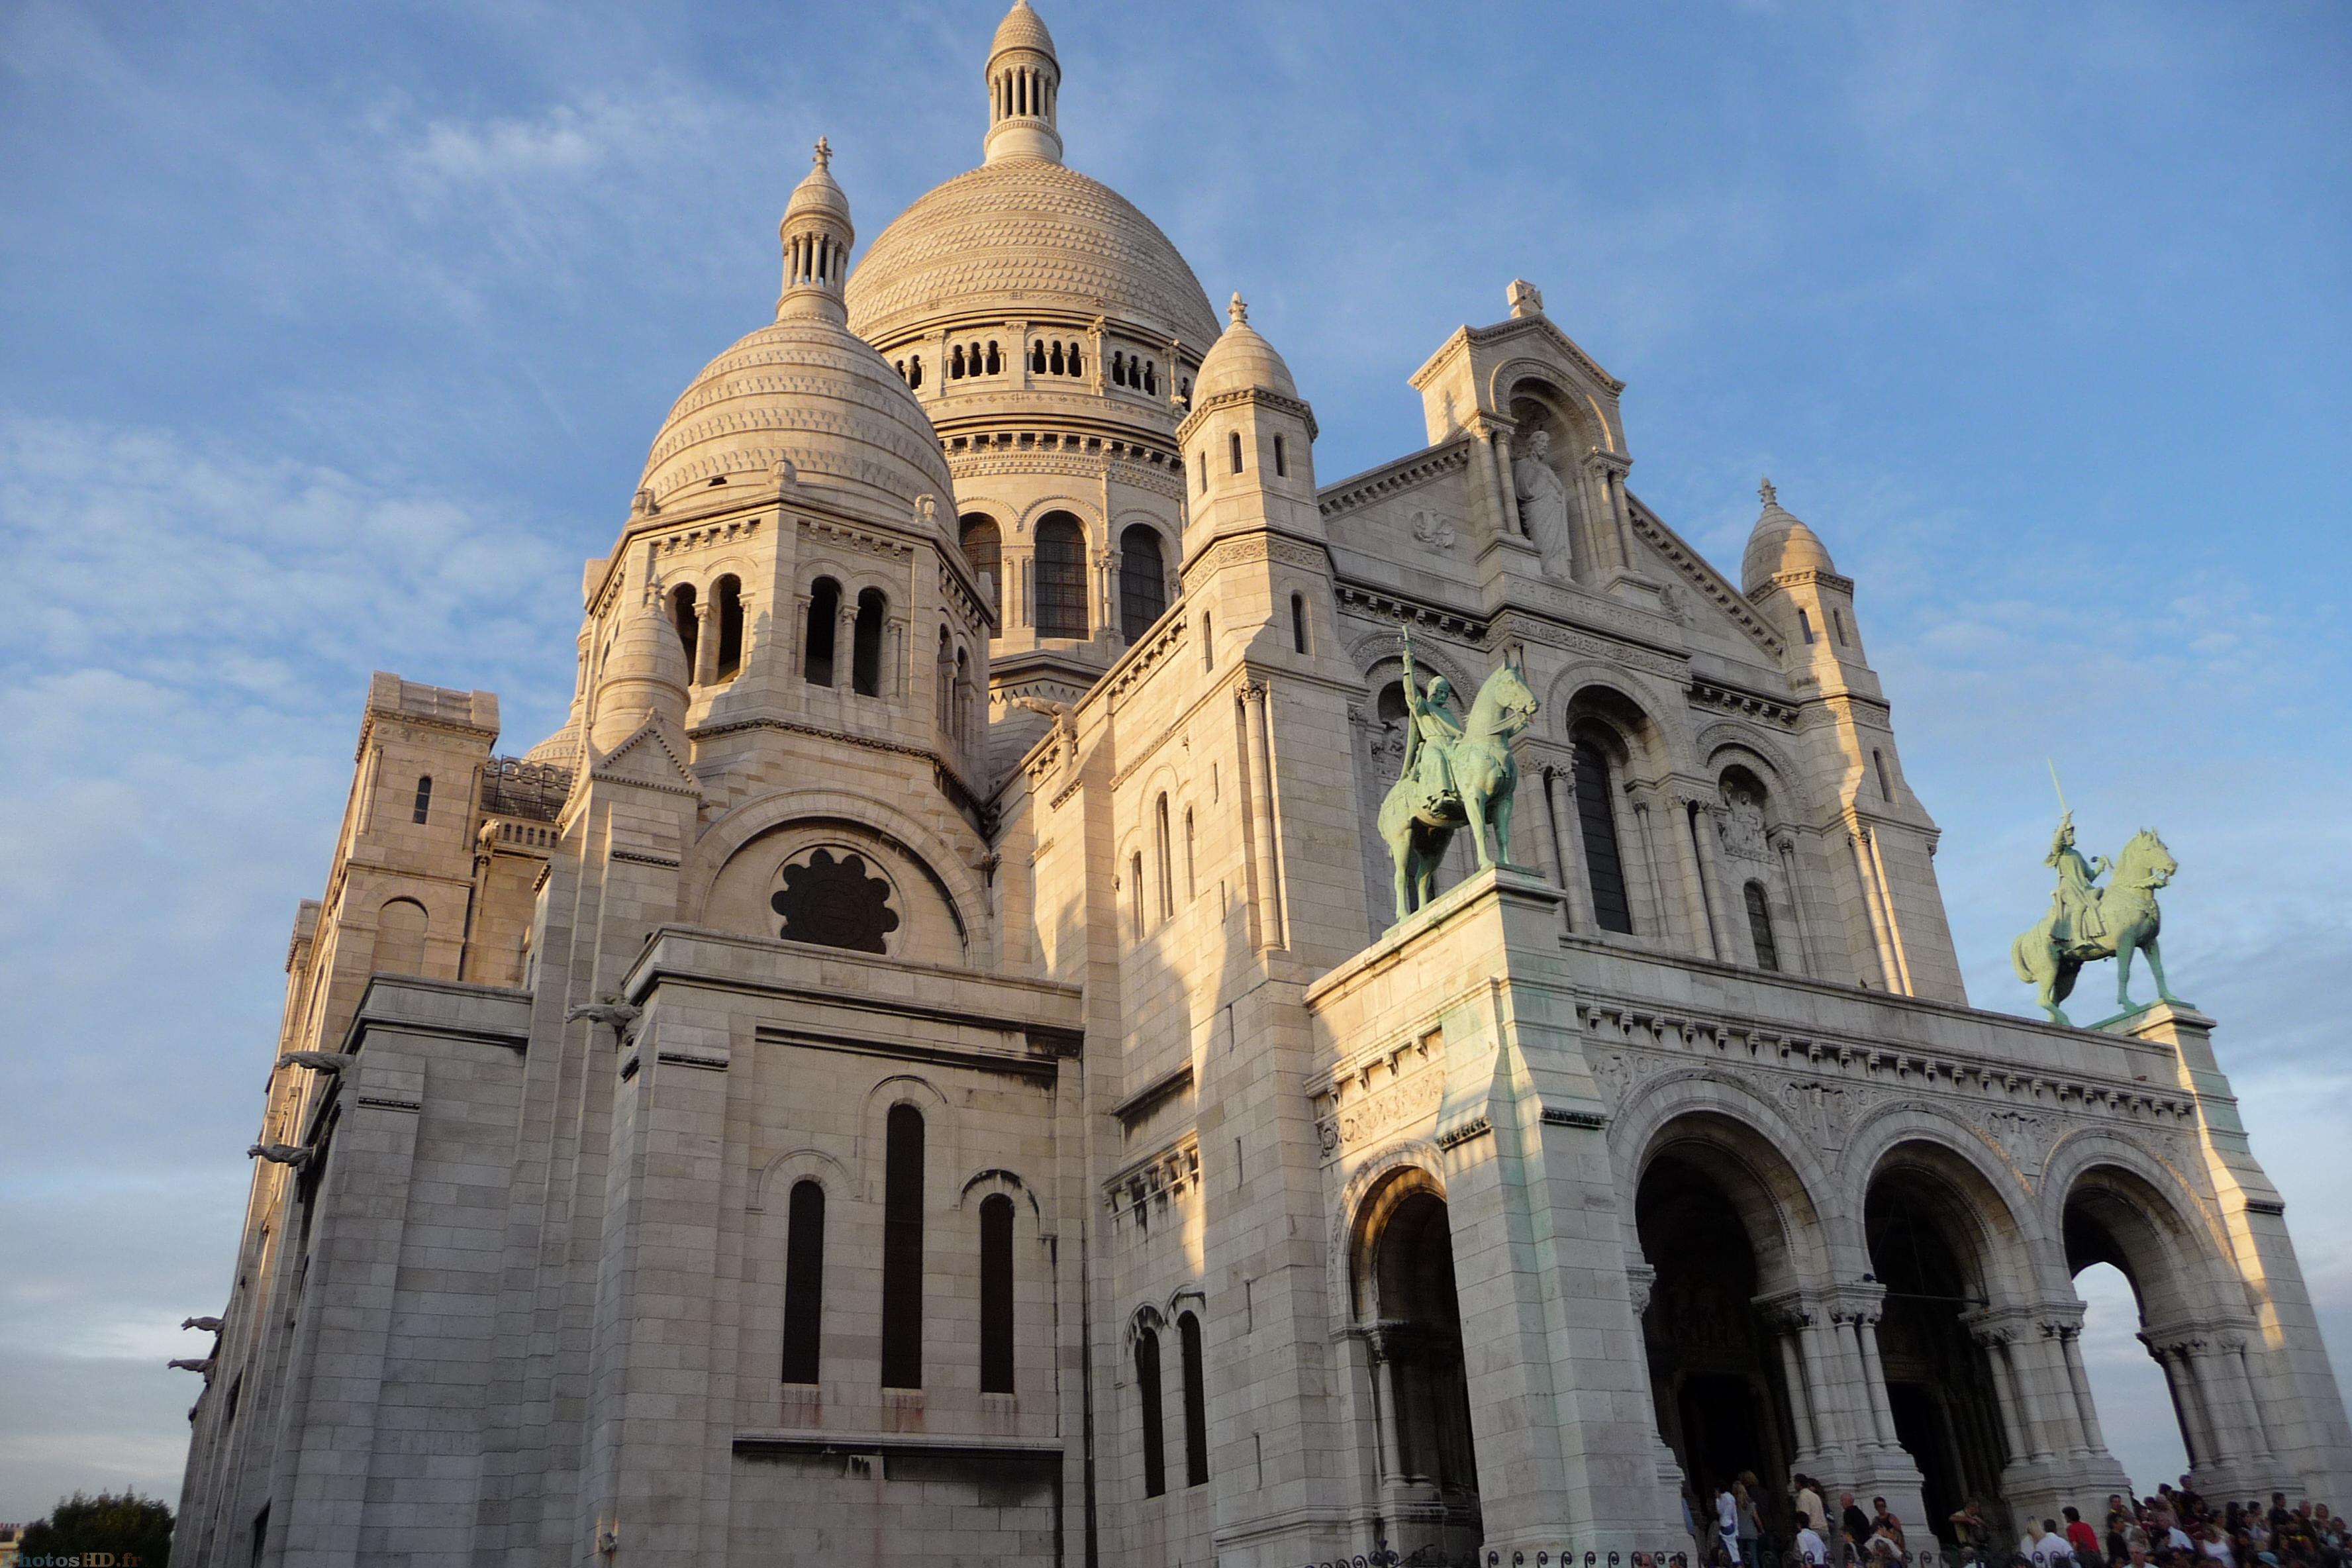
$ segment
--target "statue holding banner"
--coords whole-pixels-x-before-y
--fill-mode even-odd
[[[2130,1012],[2128,987],[2134,952],[2145,952],[2160,999],[2178,1003],[2165,979],[2158,942],[2161,919],[2155,894],[2178,871],[2177,864],[2153,829],[2141,829],[2112,862],[2103,856],[2087,861],[2078,849],[2071,814],[2060,791],[2062,816],[2044,862],[2058,873],[2050,910],[2033,928],[2019,936],[2012,947],[2012,964],[2020,979],[2036,989],[2036,1001],[2053,1023],[2071,1024],[2059,1005],[2072,992],[2083,964],[2112,957],[2118,959],[2117,1007]],[[2095,881],[2112,870],[2109,885],[2102,889]]]

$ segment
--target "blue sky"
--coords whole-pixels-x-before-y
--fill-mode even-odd
[[[1498,320],[1509,278],[1536,280],[1554,318],[1622,380],[1635,490],[1733,574],[1763,471],[1850,572],[1914,785],[1945,828],[1939,869],[1977,1005],[2021,1009],[2004,949],[2043,904],[2052,754],[2094,851],[2155,824],[2180,859],[2164,939],[2176,987],[2221,1020],[2219,1047],[2288,1211],[2340,1367],[2352,1373],[2352,1219],[2336,1197],[2352,1079],[2336,1006],[2352,962],[2344,577],[2352,465],[2352,11],[2333,4],[2253,5],[1113,5],[1044,0],[1063,56],[1068,160],[1136,199],[1184,249],[1213,299],[1239,288],[1318,410],[1320,473],[1337,478],[1420,445],[1421,413],[1403,379],[1457,323]],[[977,161],[993,1],[620,7],[604,4],[99,5],[16,0],[0,9],[0,512],[14,602],[0,628],[0,941],[9,1134],[0,1145],[0,1520],[35,1516],[68,1487],[136,1484],[174,1499],[194,1380],[161,1363],[200,1348],[172,1325],[224,1302],[294,904],[322,883],[368,670],[501,692],[512,750],[554,727],[569,690],[581,560],[608,548],[668,401],[773,302],[778,214],[822,132],[867,239],[909,199]],[[2143,1489],[2179,1464],[2161,1396],[2116,1279],[2091,1279],[2093,1374],[2119,1453]]]

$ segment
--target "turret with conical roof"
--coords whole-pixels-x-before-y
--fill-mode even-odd
[[[657,584],[649,587],[624,619],[604,658],[594,692],[590,738],[597,752],[608,752],[628,739],[650,719],[659,719],[673,726],[683,725],[688,703],[689,666],[678,632],[661,610]]]
[[[1760,481],[1759,493],[1762,507],[1742,556],[1742,591],[1770,617],[1796,658],[1851,665],[1867,673],[1853,617],[1852,580],[1838,574],[1826,546],[1811,528],[1780,504],[1777,488],[1768,477]]]

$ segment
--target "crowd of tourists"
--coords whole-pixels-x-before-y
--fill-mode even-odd
[[[2095,1525],[2070,1505],[2060,1518],[2029,1519],[2013,1547],[1975,1500],[1949,1515],[1941,1532],[1906,1525],[1880,1496],[1864,1505],[1852,1492],[1838,1492],[1833,1505],[1818,1480],[1799,1472],[1783,1499],[1768,1499],[1752,1471],[1726,1479],[1714,1495],[1707,1568],[2352,1568],[2352,1534],[2326,1504],[2295,1503],[2275,1491],[2269,1501],[2209,1500],[2193,1490],[2187,1477],[2143,1500],[2111,1494],[2101,1524]]]

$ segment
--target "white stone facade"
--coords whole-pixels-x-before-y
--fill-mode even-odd
[[[328,891],[297,916],[281,1052],[270,1079],[248,1220],[191,1447],[178,1553],[198,1568],[816,1563],[1299,1564],[1362,1554],[1684,1549],[1680,1489],[1798,1468],[1920,1519],[1970,1493],[2037,1515],[2119,1486],[2075,1349],[2074,1271],[2107,1260],[2132,1275],[2206,1490],[2352,1493],[2352,1440],[2273,1191],[2249,1150],[2201,1015],[2164,1005],[2096,1030],[1970,1010],[1933,871],[1937,829],[1907,785],[1849,579],[1769,491],[1736,585],[1631,493],[1620,386],[1514,283],[1507,321],[1455,332],[1417,374],[1430,444],[1360,476],[1318,483],[1313,410],[1236,300],[1223,330],[1174,247],[1123,199],[1063,166],[1053,40],[1023,0],[987,57],[987,163],[915,204],[849,271],[855,228],[824,157],[787,205],[778,315],[713,362],[672,409],[610,556],[589,563],[572,719],[522,760],[496,757],[497,700],[376,678]],[[1469,698],[1507,661],[1541,702],[1524,736],[1508,866],[1478,873],[1457,849],[1435,902],[1399,922],[1373,816],[1399,763],[1403,625],[1419,670]]]

